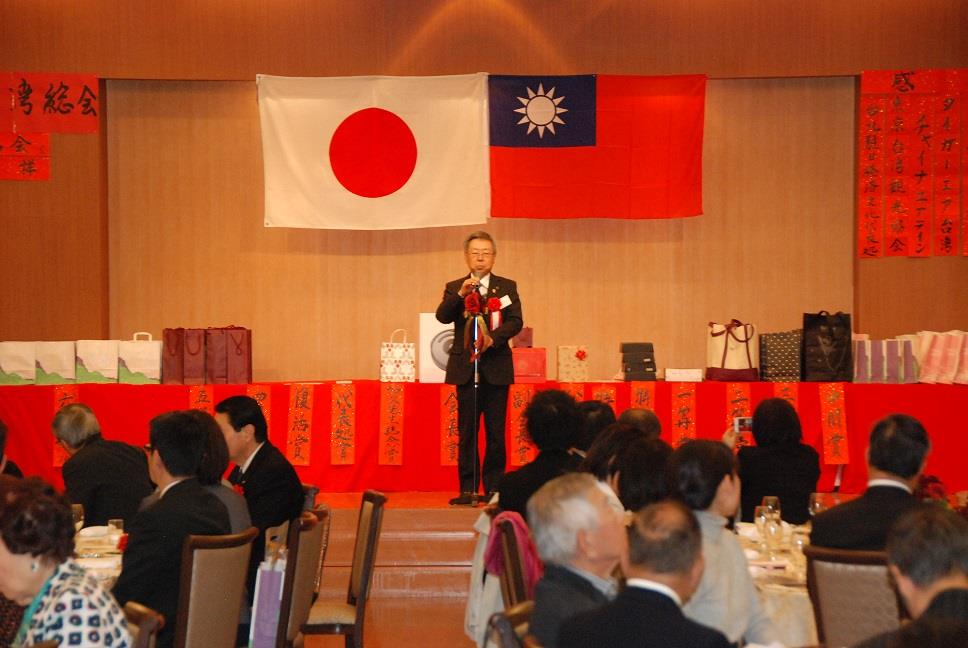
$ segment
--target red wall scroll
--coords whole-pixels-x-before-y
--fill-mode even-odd
[[[77,388],[77,384],[54,385],[53,413],[54,415],[65,406],[74,403],[79,402]],[[61,467],[69,456],[67,452],[60,443],[54,442],[53,447],[52,463],[56,467]]]
[[[656,382],[652,381],[634,381],[630,383],[630,407],[637,408],[648,409],[654,411]]]
[[[534,384],[512,384],[509,389],[506,428],[507,446],[509,450],[509,462],[511,466],[521,466],[533,460],[537,454],[537,450],[527,433],[524,412],[534,396]]]
[[[616,414],[616,395],[617,393],[615,384],[597,384],[592,386],[592,399],[609,405]]]
[[[559,383],[557,388],[571,395],[578,402],[585,400],[584,394],[585,384],[583,383]]]
[[[798,397],[799,383],[774,383],[773,385],[774,397],[786,400],[796,409],[798,409]]]
[[[286,456],[293,465],[306,466],[310,464],[314,394],[314,383],[294,383],[289,386],[289,404],[287,425]],[[334,401],[333,408],[334,422],[337,408]],[[349,463],[353,463],[351,454]]]
[[[350,383],[337,383],[333,385],[331,399],[331,441],[330,445],[331,463],[335,465],[349,465],[355,463],[356,427],[356,399],[355,386]]]
[[[18,132],[97,133],[99,124],[98,115],[100,111],[98,78],[93,75],[57,73],[13,72],[0,74],[5,97],[4,105],[11,108],[0,112],[0,131]]]
[[[380,382],[380,419],[378,433],[378,465],[403,465],[403,428],[405,400],[403,383]]]
[[[821,415],[821,427],[823,443],[823,462],[829,465],[845,464],[849,463],[849,454],[844,389],[844,383],[822,383],[819,388],[819,395]]]
[[[214,416],[213,385],[191,385],[189,391],[189,408],[205,411]]]
[[[259,404],[267,423],[267,430],[272,430],[271,419],[272,406],[271,395],[271,390],[269,385],[261,384],[250,384],[246,386],[246,395],[256,400]]]
[[[440,389],[440,465],[457,465],[459,441],[459,431],[458,408],[455,385],[441,384]]]
[[[673,447],[677,447],[685,442],[696,438],[696,383],[671,383],[671,417],[673,433]]]
[[[0,132],[0,179],[17,180],[30,180],[41,181],[50,179],[50,154],[49,135],[45,133],[10,133]]]

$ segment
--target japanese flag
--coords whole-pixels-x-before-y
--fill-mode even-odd
[[[487,74],[428,77],[337,77],[325,78],[257,76],[258,96],[263,147],[265,188],[265,226],[272,227],[379,230],[479,224],[485,222],[489,208],[489,161],[487,119]]]

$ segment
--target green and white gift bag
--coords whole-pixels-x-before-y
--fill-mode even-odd
[[[36,375],[36,351],[34,342],[0,342],[0,384],[9,385],[15,385],[34,384]]]
[[[154,341],[150,333],[144,332],[136,332],[131,341],[122,341],[118,343],[118,382],[133,384],[160,384],[162,356],[162,340]]]
[[[36,346],[36,384],[62,384],[75,382],[75,341],[37,341]]]
[[[118,362],[119,340],[77,340],[76,345],[76,383],[112,383],[118,381]]]

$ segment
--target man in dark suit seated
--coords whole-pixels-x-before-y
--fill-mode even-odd
[[[546,482],[569,471],[577,470],[578,458],[569,452],[577,438],[582,420],[577,404],[571,395],[559,390],[546,390],[537,393],[524,412],[528,435],[540,452],[535,459],[517,470],[503,476],[497,485],[500,508],[506,511],[514,511],[525,517],[528,499]]]
[[[623,568],[627,577],[626,587],[614,601],[596,610],[582,613],[564,622],[561,628],[558,645],[567,648],[603,647],[670,648],[729,648],[730,644],[723,634],[686,618],[680,609],[697,588],[704,568],[700,527],[693,513],[681,503],[665,500],[646,507],[636,514],[628,533],[628,558]]]
[[[889,570],[911,616],[915,619],[904,630],[905,634],[930,636],[932,630],[930,625],[936,621],[945,624],[961,626],[961,632],[968,631],[968,521],[953,511],[936,505],[918,508],[903,515],[890,531],[887,544]],[[860,644],[858,648],[887,648],[902,634],[901,630],[877,636]]]
[[[529,626],[529,633],[534,635],[544,648],[557,648],[558,634],[562,621],[584,611],[594,609],[614,599],[617,589],[612,574],[627,549],[623,507],[613,492],[588,473],[570,473],[546,482],[528,501],[528,520],[538,552],[545,566],[544,574],[536,585],[534,609]]]
[[[152,480],[159,486],[160,496],[156,502],[136,515],[128,527],[129,538],[122,562],[122,570],[113,592],[120,606],[132,600],[154,609],[165,616],[165,624],[157,639],[158,648],[172,646],[179,595],[182,551],[186,537],[193,534],[208,535],[228,534],[230,530],[228,514],[224,505],[198,483],[195,475],[207,442],[205,429],[198,419],[185,412],[171,412],[155,417],[150,423],[150,443],[146,447]]]
[[[148,468],[144,452],[140,449],[122,442],[105,440],[101,435],[100,425],[92,410],[87,405],[77,403],[67,405],[59,410],[52,421],[52,429],[56,440],[70,456],[64,463],[62,471],[67,499],[84,507],[84,526],[105,526],[109,519],[120,518],[128,524],[138,511],[141,500],[153,492],[154,488],[149,478]]]
[[[298,517],[303,509],[304,496],[301,482],[294,468],[286,458],[268,439],[267,423],[259,403],[249,396],[232,396],[215,405],[215,417],[226,440],[231,461],[236,464],[229,476],[229,481],[241,491],[246,501],[252,524],[261,531],[254,541],[248,574],[247,585],[250,603],[254,594],[254,586],[259,563],[263,560],[265,551],[265,530]]]
[[[871,432],[867,456],[869,471],[868,488],[862,496],[817,515],[813,522],[810,540],[813,545],[825,547],[855,550],[884,550],[888,530],[901,515],[919,504],[912,494],[923,471],[930,443],[925,429],[917,419],[903,414],[892,414],[877,422]]]

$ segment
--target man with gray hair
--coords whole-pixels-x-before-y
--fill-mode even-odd
[[[626,551],[626,538],[623,507],[613,492],[588,473],[569,473],[547,482],[528,501],[527,508],[529,525],[539,554],[545,565],[545,572],[535,589],[535,607],[529,626],[529,633],[534,635],[545,648],[553,648],[559,645],[559,629],[564,620],[580,612],[597,608],[614,598],[617,589],[611,575]]]
[[[142,450],[121,442],[104,440],[98,420],[88,405],[76,403],[67,405],[59,410],[52,421],[52,429],[55,439],[70,456],[64,463],[62,473],[67,497],[71,502],[84,506],[84,526],[106,526],[109,519],[120,518],[127,524],[134,516],[142,499],[152,493],[153,486],[149,478],[146,456]]]

